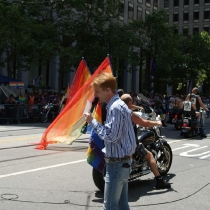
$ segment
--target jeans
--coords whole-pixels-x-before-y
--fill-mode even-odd
[[[200,124],[199,129],[200,135],[204,135],[204,129],[203,126],[204,128],[202,116],[200,119]]]
[[[105,181],[104,198],[104,202],[103,209],[106,210],[130,210],[128,203],[128,180],[131,170],[131,163],[132,161],[133,160],[129,159],[121,162],[116,162],[106,163],[106,174]],[[122,167],[124,163],[128,163],[129,167]]]

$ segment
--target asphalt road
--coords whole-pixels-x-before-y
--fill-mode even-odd
[[[67,210],[102,209],[103,195],[95,186],[92,180],[92,167],[86,163],[86,153],[89,135],[83,135],[75,142],[71,145],[57,144],[49,145],[47,150],[39,150],[35,149],[35,145],[40,142],[42,135],[46,129],[47,124],[33,124],[21,125],[0,125],[0,210],[37,210],[41,209],[50,210]],[[202,139],[198,137],[190,139],[185,139],[181,138],[178,131],[174,129],[173,125],[168,125],[168,127],[162,129],[162,134],[166,135],[166,139],[172,148],[173,152],[173,161],[172,166],[168,174],[164,179],[171,183],[173,189],[165,190],[154,190],[155,183],[152,173],[129,183],[129,203],[132,210],[142,209],[153,210],[171,209],[184,210],[188,209],[191,210],[210,209],[210,198],[209,200],[210,189],[210,120],[206,119],[206,133],[209,138]]]

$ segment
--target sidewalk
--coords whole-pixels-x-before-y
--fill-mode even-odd
[[[0,132],[13,131],[22,130],[26,130],[40,127],[41,128],[46,128],[51,124],[49,123],[26,123],[24,124],[12,124],[4,125],[0,125]]]

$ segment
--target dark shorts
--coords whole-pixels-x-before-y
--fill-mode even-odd
[[[141,142],[138,146],[139,152],[140,157],[143,158],[147,155],[148,151]]]

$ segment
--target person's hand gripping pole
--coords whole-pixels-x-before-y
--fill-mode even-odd
[[[98,102],[98,98],[95,97],[92,102],[92,105],[89,111],[90,112],[85,113],[84,115],[86,123],[84,124],[81,130],[81,133],[85,134],[87,131],[88,124],[92,121],[93,117],[92,118],[92,113],[96,106]]]

